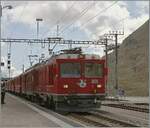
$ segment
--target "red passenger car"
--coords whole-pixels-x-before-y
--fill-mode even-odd
[[[65,111],[88,111],[94,108],[100,107],[101,102],[105,97],[105,85],[107,74],[107,67],[105,67],[105,60],[100,58],[98,55],[93,55],[77,53],[62,53],[64,54],[55,55],[46,61],[36,65],[32,67],[18,77],[7,82],[9,91],[17,93],[27,97],[31,100],[38,103],[47,105],[47,106],[52,108],[56,110]],[[16,81],[14,86],[16,89],[11,88],[13,87],[12,81]]]

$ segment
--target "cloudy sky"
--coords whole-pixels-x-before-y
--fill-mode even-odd
[[[6,2],[2,1],[2,6],[8,5],[12,5],[13,9],[9,10],[5,9],[3,10],[2,23],[2,38],[37,38],[36,29],[36,18],[41,18],[44,20],[40,24],[40,31],[39,38],[55,37],[56,33],[57,25],[59,25],[59,35],[65,39],[80,40],[95,40],[99,39],[99,36],[109,32],[111,30],[124,30],[124,35],[119,37],[119,44],[126,37],[147,21],[149,18],[149,1],[41,1],[14,1],[10,2],[6,1]],[[30,65],[28,57],[29,54],[41,56],[41,53],[44,53],[47,58],[48,56],[48,52],[47,47],[43,48],[39,45],[28,45],[12,44],[11,47],[12,72],[12,76],[19,74],[21,71],[23,63],[27,69]],[[95,46],[83,46],[84,53],[91,51],[91,53],[100,54],[101,56],[104,55],[103,51],[103,47],[100,48]],[[6,63],[7,57],[7,53],[9,45],[2,43],[2,58]],[[59,45],[53,50],[56,51],[67,47],[63,45],[59,46]],[[3,69],[3,74],[6,74],[7,70],[6,65]],[[34,60],[34,64],[38,61]]]

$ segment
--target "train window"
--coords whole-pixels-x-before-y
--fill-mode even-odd
[[[102,77],[103,75],[103,65],[101,64],[89,62],[87,63],[85,63],[85,70],[84,70],[86,78],[87,77]]]
[[[81,75],[81,67],[80,63],[64,63],[60,65],[61,77],[80,77]]]

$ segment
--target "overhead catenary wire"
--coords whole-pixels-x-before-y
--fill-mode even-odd
[[[74,24],[83,16],[94,6],[97,2],[94,1],[93,4],[91,4],[82,10],[79,16],[77,15],[78,16],[73,18],[76,20],[72,22],[67,26],[63,28],[62,29],[60,34],[63,33],[65,32],[63,31],[65,31]],[[78,19],[75,19],[76,18]]]
[[[131,16],[127,16],[127,17],[121,19],[117,21],[118,22],[114,25],[113,23],[112,25],[113,29],[115,29],[117,24],[123,21],[123,22],[129,18]],[[95,36],[99,36],[97,32],[93,33],[91,33],[90,36],[95,35]],[[102,32],[106,29],[105,28],[100,31]],[[124,29],[124,24],[123,26],[123,31]]]
[[[117,3],[119,1],[116,1],[112,3],[112,4],[105,8],[101,10],[99,11],[101,12],[99,12],[95,15],[87,20],[86,22],[81,24],[81,27],[85,26],[87,24],[95,18],[109,9]]]
[[[115,2],[106,8],[102,10],[94,16],[90,18],[87,22],[81,25],[81,27],[82,27],[92,20],[100,14],[106,9],[107,10],[119,1],[115,1]],[[124,19],[125,21],[128,17],[129,19],[129,16],[126,17],[121,19],[116,23],[119,23],[123,21],[124,23]],[[89,34],[92,36],[93,35],[98,36],[97,33],[97,32]],[[113,25],[113,27],[114,29],[116,25]],[[106,30],[104,29],[106,28],[102,29],[102,31]],[[124,24],[123,26],[123,31],[124,29]]]
[[[94,5],[95,5],[95,1],[92,5],[91,3],[90,6],[88,6],[82,10],[79,16],[77,16],[77,18],[75,21],[71,22],[71,24],[70,24],[61,31],[62,32],[58,34],[60,34],[65,30],[69,28],[71,26],[78,20],[79,20],[79,17],[80,18],[87,13],[88,10]],[[54,48],[57,46],[57,42],[52,49],[53,52]],[[74,19],[74,18],[73,17],[73,19]],[[75,18],[76,18],[76,17],[75,17]]]
[[[99,11],[101,12],[99,12],[95,15],[87,20],[86,22],[81,24],[80,27],[82,28],[87,24],[93,20],[95,18],[101,14],[109,9],[117,3],[119,1],[116,1],[112,3],[112,4],[105,8],[101,10]]]
[[[114,3],[102,10],[94,16],[90,18],[89,19],[88,21],[82,24],[81,23],[81,27],[85,26],[87,24],[92,20],[101,14],[105,11],[106,11],[117,3],[119,1],[115,1]],[[95,33],[93,34],[90,35],[96,35],[97,37],[97,33]],[[124,18],[119,21],[120,23],[123,19],[124,21]],[[106,28],[102,29],[102,31],[106,30],[104,29]]]
[[[67,12],[75,5],[75,2],[73,2],[73,3],[65,12],[64,16],[63,16],[58,20],[56,22],[56,26],[59,21],[60,23],[60,19],[61,20],[65,17]],[[54,49],[57,45],[57,43],[56,43],[51,50],[53,51]],[[58,34],[59,36],[59,31]],[[58,26],[57,25],[57,27],[58,27]]]
[[[22,10],[21,11],[18,19],[22,20],[21,19],[22,17],[28,4],[28,1],[26,1],[26,2],[23,6]],[[12,36],[14,31],[11,31],[10,34]]]
[[[105,8],[101,10],[99,10],[101,11],[97,13],[97,14],[90,18],[84,23],[79,26],[82,27],[89,23],[89,22],[101,14],[106,11],[117,3],[119,1],[116,1],[112,3],[112,4]]]
[[[69,6],[68,8],[65,12],[64,15],[61,16],[56,22],[56,24],[64,20],[64,17],[65,19],[68,15],[70,11],[76,3],[76,1],[75,1],[71,4],[70,8]]]
[[[99,10],[101,11],[97,13],[97,14],[90,18],[84,23],[79,26],[82,27],[89,23],[89,22],[101,14],[105,11],[106,11],[117,3],[119,1],[116,1],[107,7],[101,10]],[[64,28],[61,32],[62,33],[72,25],[76,22],[76,21],[72,23],[68,26]],[[87,9],[86,7],[83,11],[86,9]],[[86,13],[88,10],[85,12]],[[94,4],[95,4],[95,3],[94,2]],[[83,15],[84,15],[84,14],[83,13]],[[82,15],[81,14],[81,16],[82,16]]]
[[[43,36],[53,29],[55,27],[59,24],[57,23],[61,23],[59,22],[61,21],[66,17],[67,17],[70,11],[70,9],[72,9],[74,5],[75,7],[76,2],[75,0],[71,5],[69,8],[68,6],[68,8],[62,16],[54,23],[53,27],[48,30],[47,30],[41,35]]]

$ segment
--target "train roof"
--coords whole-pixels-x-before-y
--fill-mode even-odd
[[[49,58],[48,59],[36,64],[29,68],[25,70],[25,72],[13,78],[10,79],[14,79],[29,72],[30,71],[31,71],[38,68],[43,65],[48,64],[52,62],[57,59],[76,59],[84,57],[84,59],[91,60],[96,59],[94,60],[99,60],[99,59],[103,60],[103,58],[98,55],[94,54],[83,54],[81,48],[76,48],[72,49],[66,50],[61,50],[61,51],[55,54],[54,54]]]
[[[77,59],[81,57],[81,59],[84,55],[84,59],[102,59],[99,55],[91,54],[60,54],[60,55],[53,57],[56,59]]]
[[[54,54],[49,58],[48,59],[34,65],[26,70],[25,69],[25,73],[32,70],[37,68],[45,64],[51,63],[53,60],[60,59],[77,59],[81,57],[82,56],[84,56],[85,59],[102,59],[99,55],[91,54],[83,54],[81,47],[75,47],[77,48],[69,49],[62,50]]]

